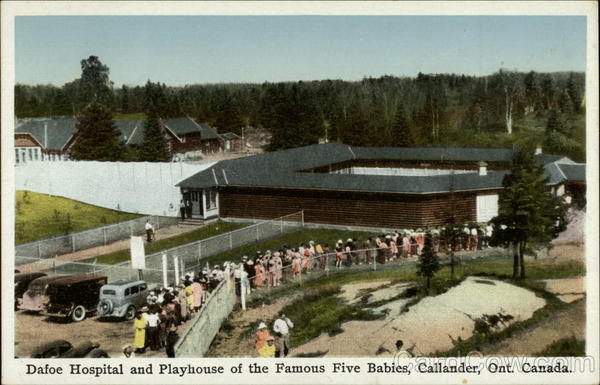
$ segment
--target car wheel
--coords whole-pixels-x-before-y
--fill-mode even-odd
[[[132,305],[130,305],[127,309],[125,315],[125,319],[129,321],[133,320],[134,319],[136,314],[136,310],[134,306]]]
[[[79,305],[74,308],[74,309],[71,315],[71,319],[76,322],[79,322],[85,319],[86,315],[86,310],[84,306],[80,305]]]
[[[98,314],[102,316],[111,314],[113,309],[113,305],[111,300],[106,298],[101,300],[98,306]]]

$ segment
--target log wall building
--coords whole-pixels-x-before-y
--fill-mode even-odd
[[[420,148],[362,148],[333,143],[322,144],[223,161],[179,183],[183,196],[194,194],[198,197],[199,209],[195,211],[199,217],[271,219],[303,211],[305,222],[337,225],[396,228],[429,228],[448,224],[486,222],[498,214],[498,193],[502,190],[502,181],[516,153],[515,149],[430,147]],[[567,185],[585,185],[585,165],[575,163],[565,157],[539,154],[537,158],[548,174],[548,185],[557,195],[565,194]],[[217,206],[201,207],[217,194]],[[353,168],[360,168],[360,173],[352,174]]]

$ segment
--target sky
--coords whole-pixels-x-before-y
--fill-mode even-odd
[[[116,86],[145,84],[147,80],[174,86],[190,84],[243,82],[255,83],[285,81],[332,79],[354,80],[385,75],[414,76],[419,73],[455,73],[469,75],[488,75],[502,68],[511,70],[547,72],[562,71],[586,71],[586,19],[582,16],[17,16],[15,22],[15,74],[17,83],[62,85],[81,76],[80,60],[95,55],[110,68],[110,77]]]

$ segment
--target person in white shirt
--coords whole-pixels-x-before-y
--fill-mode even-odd
[[[153,351],[159,350],[158,326],[159,322],[159,318],[156,310],[152,309],[146,317],[147,324],[148,340],[148,344]]]
[[[290,346],[290,330],[295,326],[290,319],[286,317],[284,313],[280,311],[279,318],[273,323],[273,329],[279,338],[278,339],[278,344],[280,355],[280,357],[284,357],[288,354]]]
[[[147,238],[147,242],[152,242],[153,233],[154,233],[153,227],[149,220],[146,221],[145,227]]]

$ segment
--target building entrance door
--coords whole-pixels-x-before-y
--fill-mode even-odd
[[[190,194],[190,199],[192,203],[192,217],[195,218],[202,218],[204,217],[202,197],[202,192],[200,191],[191,191]]]

